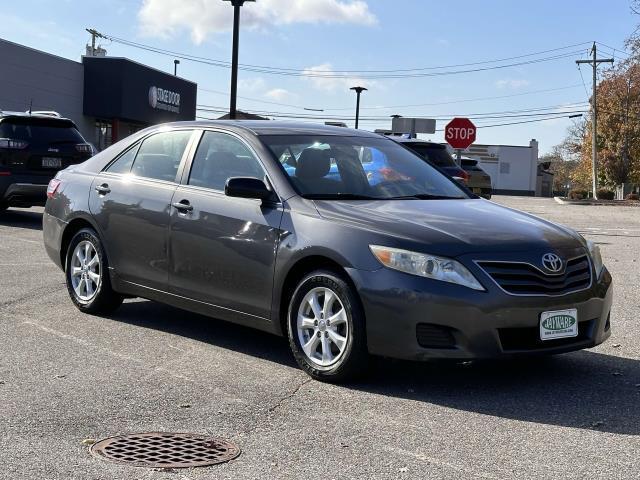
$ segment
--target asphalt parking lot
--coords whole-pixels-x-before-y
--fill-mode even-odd
[[[342,387],[314,382],[296,367],[284,339],[141,300],[130,300],[110,319],[79,314],[68,298],[62,273],[47,258],[41,242],[41,209],[13,210],[0,215],[0,479],[77,479],[438,478],[563,478],[637,479],[640,474],[640,297],[638,286],[640,259],[640,208],[559,205],[551,199],[496,197],[496,201],[571,226],[598,243],[616,284],[611,339],[597,348],[546,359],[461,365],[415,364],[375,360],[372,374],[362,382]],[[90,456],[82,442],[128,432],[167,431],[203,433],[230,439],[242,447],[243,455],[230,463],[208,468],[169,472],[138,469],[106,463]]]

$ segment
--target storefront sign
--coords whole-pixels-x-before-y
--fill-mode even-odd
[[[152,86],[149,90],[149,103],[152,108],[163,110],[175,113],[180,113],[180,94],[172,91]]]

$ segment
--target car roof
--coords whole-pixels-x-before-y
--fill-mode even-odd
[[[446,148],[445,146],[439,143],[430,141],[413,138],[408,138],[397,136],[387,136],[387,137],[398,143],[409,144],[425,145],[430,146],[435,146],[439,148]]]
[[[250,120],[210,120],[206,121],[176,122],[162,125],[165,126],[175,126],[196,128],[219,127],[229,127],[246,131],[258,136],[263,135],[324,135],[347,136],[381,138],[380,135],[368,131],[310,123],[290,121]]]
[[[45,119],[53,121],[57,121],[70,122],[75,125],[73,121],[67,118],[61,117],[55,117],[51,115],[41,114],[31,114],[27,112],[8,111],[4,111],[0,110],[0,120],[11,118],[30,118]]]

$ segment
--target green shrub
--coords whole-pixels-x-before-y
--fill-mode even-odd
[[[600,200],[614,200],[615,196],[614,192],[610,190],[602,188],[597,191],[597,198]]]
[[[579,200],[584,199],[588,197],[588,193],[586,190],[582,190],[574,189],[569,192],[569,198],[575,200]]]

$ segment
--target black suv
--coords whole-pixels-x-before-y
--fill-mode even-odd
[[[87,143],[71,120],[59,117],[15,112],[0,112],[0,211],[12,206],[19,207],[28,207],[45,204],[47,185],[57,172],[72,164],[81,163],[92,156],[93,148]]]
[[[411,150],[422,158],[427,160],[438,167],[448,175],[455,179],[466,186],[469,178],[468,174],[464,169],[457,165],[456,161],[450,155],[444,145],[432,142],[416,139],[397,136],[390,136],[391,139],[403,145]]]

